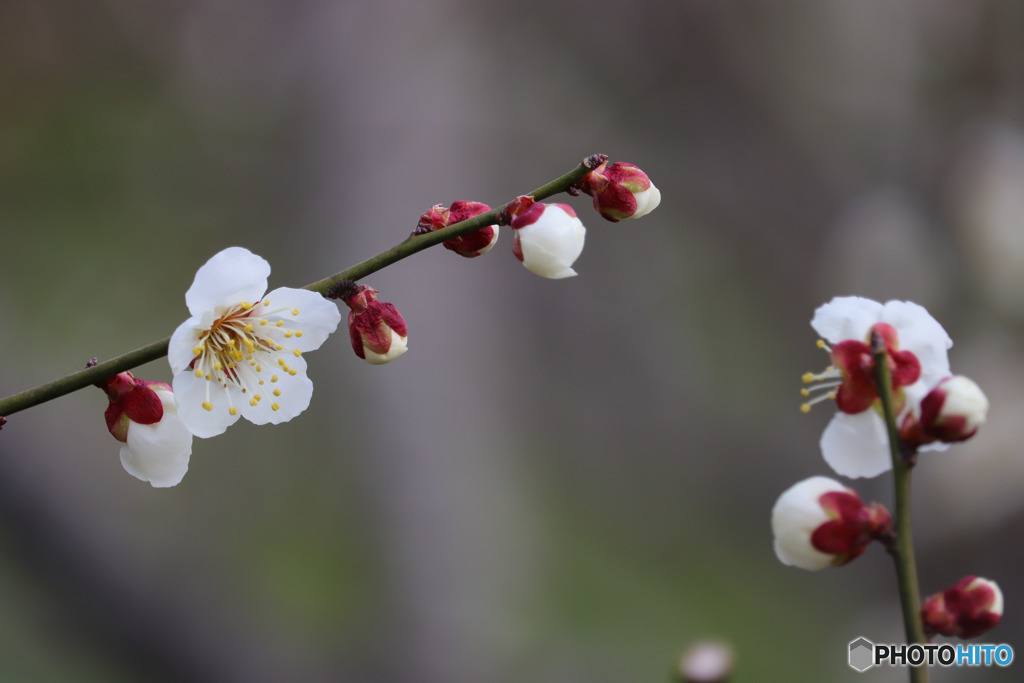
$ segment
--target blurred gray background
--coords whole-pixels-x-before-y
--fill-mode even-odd
[[[271,287],[305,285],[402,241],[430,205],[468,198],[499,205],[601,152],[643,166],[663,192],[661,208],[639,222],[604,223],[585,198],[569,199],[590,230],[576,279],[546,282],[515,261],[507,232],[490,255],[469,261],[433,248],[365,280],[401,309],[410,326],[410,352],[387,367],[369,367],[353,355],[342,331],[308,358],[316,389],[310,410],[282,427],[235,426],[220,438],[197,442],[184,483],[158,491],[124,473],[102,418],[106,399],[92,388],[15,415],[0,435],[0,681],[288,681],[609,683],[667,681],[677,653],[698,638],[724,638],[737,651],[737,681],[906,680],[899,670],[856,674],[846,666],[846,644],[860,634],[882,643],[902,635],[891,562],[879,547],[846,568],[809,573],[779,565],[772,551],[768,515],[777,496],[797,479],[828,472],[816,445],[832,409],[800,414],[799,376],[828,363],[808,323],[814,308],[837,294],[909,299],[927,306],[953,337],[952,368],[979,381],[993,403],[989,422],[974,442],[924,459],[915,480],[915,517],[923,593],[937,592],[967,573],[997,579],[1006,594],[1007,615],[987,641],[1021,644],[1024,507],[1019,417],[1024,405],[1024,3],[1008,0],[664,2],[336,1],[38,2],[5,0],[0,15],[0,396],[14,393],[168,335],[188,316],[183,297],[198,266],[223,247],[242,244],[272,262]],[[935,671],[933,681],[1018,681],[1012,669]],[[890,503],[889,479],[855,483],[864,498]],[[171,380],[163,360],[137,370],[146,380]]]

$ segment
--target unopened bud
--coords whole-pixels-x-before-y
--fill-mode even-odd
[[[407,326],[403,318],[393,304],[376,300],[378,291],[365,284],[349,288],[340,298],[351,308],[348,318],[348,322],[351,344],[356,355],[371,364],[384,364],[403,354],[407,349]]]
[[[1003,595],[995,581],[968,575],[946,590],[928,597],[922,605],[921,614],[925,630],[928,635],[940,635],[969,639],[985,633],[1000,622],[1003,612]]]
[[[453,203],[449,209],[439,203],[421,216],[416,233],[423,233],[440,229],[486,212],[491,210],[490,206],[480,202],[459,200]],[[498,239],[498,225],[491,225],[442,242],[446,248],[466,258],[471,258],[484,254],[492,248]]]
[[[651,212],[661,203],[661,193],[644,171],[633,164],[624,162],[616,162],[609,164],[605,162],[585,176],[579,183],[579,188],[587,194],[592,196],[595,210],[603,217],[612,222],[639,218]]]
[[[816,570],[846,564],[861,554],[872,540],[879,539],[891,532],[891,518],[885,507],[877,503],[865,505],[856,492],[827,477],[815,476],[802,481],[792,486],[779,497],[772,511],[772,525],[776,555],[784,564],[810,570]]]

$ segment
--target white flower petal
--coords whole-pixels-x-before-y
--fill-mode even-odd
[[[306,375],[306,361],[301,357],[292,357],[287,365],[295,371],[295,375],[282,371],[275,373],[264,373],[269,378],[264,380],[264,384],[254,387],[255,394],[251,396],[240,394],[243,398],[236,406],[242,415],[253,424],[277,424],[288,421],[303,412],[309,405],[313,390],[313,385]],[[272,381],[271,377],[276,377],[278,381]],[[274,395],[275,390],[281,395]],[[254,406],[250,401],[257,401]]]
[[[168,487],[178,485],[187,471],[192,448],[192,434],[182,421],[175,415],[166,413],[159,422],[149,425],[131,423],[128,430],[126,443],[121,447],[120,458],[124,469],[131,475],[156,487]]]
[[[199,317],[191,317],[176,328],[170,339],[168,350],[168,359],[173,376],[188,368],[195,357],[194,348],[199,339],[201,334],[209,326],[202,326]]]
[[[862,297],[851,296],[847,297],[836,297],[816,310],[810,324],[820,337],[833,344],[846,340],[864,341],[870,328],[874,323],[879,322],[883,307],[880,303]]]
[[[239,419],[240,413],[231,416],[229,409],[233,403],[240,412],[241,408],[233,397],[229,400],[226,389],[218,383],[197,377],[190,370],[177,373],[173,378],[172,385],[178,407],[178,414],[195,436],[202,438],[209,438],[221,434],[231,425]],[[212,404],[213,409],[208,411],[202,405],[206,400]]]
[[[199,316],[226,304],[235,304],[241,301],[255,302],[261,298],[267,287],[267,278],[270,272],[270,265],[266,260],[241,247],[230,247],[211,257],[197,272],[192,285],[186,293],[186,304],[192,316]]]
[[[855,415],[839,412],[835,414],[823,433],[820,443],[824,459],[836,473],[850,478],[873,477],[891,469],[891,458],[887,433],[883,419],[872,409]]]
[[[275,341],[289,349],[298,349],[303,352],[315,350],[320,347],[330,334],[335,331],[341,319],[341,314],[336,304],[326,299],[321,294],[307,290],[283,287],[274,290],[263,297],[270,302],[270,310],[278,312],[261,316],[273,323],[281,319],[284,323],[283,329],[290,331],[300,330],[303,334],[285,339],[278,335],[274,336]],[[277,328],[271,327],[271,331]]]

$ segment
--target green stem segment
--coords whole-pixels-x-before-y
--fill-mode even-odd
[[[89,386],[103,379],[166,356],[169,344],[169,337],[81,371],[76,372],[44,385],[0,399],[0,416],[7,416]],[[413,235],[389,249],[334,275],[305,286],[309,290],[324,294],[332,287],[345,280],[357,281],[411,255],[447,240],[501,221],[506,204],[498,208],[430,233]],[[529,193],[538,201],[568,190],[605,159],[604,155],[592,155],[571,171]]]
[[[875,366],[875,376],[888,433],[893,467],[894,497],[894,514],[893,527],[895,539],[889,550],[894,560],[905,628],[907,644],[925,644],[926,640],[920,614],[920,598],[912,535],[911,512],[911,471],[914,463],[902,451],[893,403],[893,394],[886,347],[882,336],[872,331],[871,343]],[[909,667],[911,683],[928,683],[928,670],[926,664],[918,667]]]

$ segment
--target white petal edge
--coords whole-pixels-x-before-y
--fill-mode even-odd
[[[121,447],[120,456],[123,467],[129,474],[158,488],[162,488],[174,486],[181,482],[188,469],[192,446],[192,434],[182,421],[175,415],[165,413],[164,417],[157,423],[149,425],[131,423],[127,436],[127,442]]]
[[[186,369],[195,358],[194,349],[198,343],[202,332],[206,330],[206,326],[201,325],[200,318],[193,316],[177,327],[170,339],[168,349],[168,360],[173,376]]]
[[[879,322],[883,307],[881,303],[862,297],[849,296],[845,297],[836,297],[816,309],[810,324],[820,337],[833,344],[850,339],[864,341],[872,324]]]
[[[271,268],[266,260],[241,247],[229,247],[211,257],[197,272],[192,284],[186,293],[186,304],[192,316],[200,316],[205,312],[212,311],[221,306],[235,304],[241,301],[254,302],[262,297],[267,287],[267,281]]]
[[[854,415],[837,412],[826,428],[820,440],[820,445],[824,459],[836,473],[851,478],[874,477],[891,469],[891,458],[884,421],[873,409]]]

